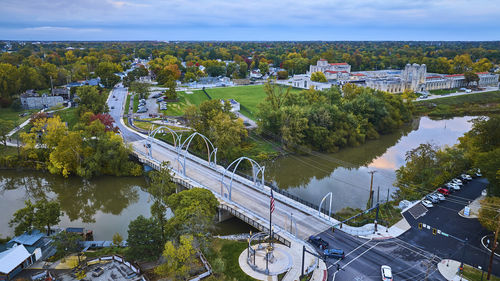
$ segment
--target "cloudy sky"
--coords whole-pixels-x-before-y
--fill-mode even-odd
[[[21,0],[0,0],[0,39],[35,40],[500,40],[500,29],[497,24],[500,13],[499,0]]]

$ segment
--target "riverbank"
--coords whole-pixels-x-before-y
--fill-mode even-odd
[[[432,117],[452,117],[470,115],[477,115],[500,114],[500,91],[493,91],[491,92],[471,93],[471,94],[447,97],[430,100],[421,100],[415,102],[416,109],[416,113],[420,115],[426,115]]]

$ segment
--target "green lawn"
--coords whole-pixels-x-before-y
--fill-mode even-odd
[[[60,116],[60,117],[63,122],[67,122],[68,128],[71,129],[72,129],[75,124],[79,121],[79,117],[77,111],[77,107],[72,107],[67,109],[58,111],[54,113],[56,115]]]
[[[444,95],[457,92],[460,90],[457,88],[454,89],[444,89],[434,90],[430,90],[429,92],[434,95]]]
[[[24,110],[18,111],[14,110],[11,108],[0,108],[0,120],[9,120],[14,122],[14,123],[12,127],[13,130],[16,125],[19,125],[25,121],[29,118],[30,118],[31,114],[38,111],[39,110]],[[21,117],[20,114],[24,114],[22,113],[27,113],[26,116]]]
[[[124,111],[124,115],[127,115],[129,111],[129,110],[131,95],[127,95],[126,103],[125,106]]]
[[[466,265],[464,267],[463,277],[470,281],[480,281],[481,279],[481,277],[482,271],[473,267]],[[491,276],[490,280],[496,281],[500,281],[500,278],[496,276],[492,275]],[[485,270],[483,277],[483,280],[486,280],[487,274],[487,268],[483,269]]]
[[[490,92],[487,92],[463,95],[415,102],[418,112],[431,116],[442,117],[452,116],[475,115],[495,113],[500,113],[500,91],[494,91]]]
[[[223,273],[226,278],[223,280],[253,281],[254,279],[242,271],[239,265],[238,259],[241,253],[245,250],[247,246],[247,242],[235,241],[219,239],[213,239],[208,251],[205,255],[211,265],[216,258],[220,258],[224,261],[225,269]]]
[[[134,95],[133,100],[133,111],[134,113],[137,112],[139,103],[139,95]]]
[[[207,89],[206,88],[207,93],[214,99],[234,99],[241,104],[241,108],[240,112],[244,115],[256,121],[257,105],[266,98],[266,93],[264,91],[264,85],[252,85],[250,86],[243,86]],[[173,103],[167,103],[167,109],[164,114],[172,116],[176,116],[183,115],[185,108],[191,105],[198,105],[204,101],[208,100],[208,97],[200,90],[194,90],[192,94],[180,93],[178,94],[179,102]],[[301,91],[301,90],[292,88],[291,91]]]

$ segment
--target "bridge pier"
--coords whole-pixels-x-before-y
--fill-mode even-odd
[[[218,208],[218,213],[217,218],[219,223],[225,221],[234,217],[229,211]]]

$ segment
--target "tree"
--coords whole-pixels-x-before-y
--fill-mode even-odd
[[[283,80],[288,78],[288,71],[284,70],[282,71],[278,71],[277,73],[277,77],[279,80]]]
[[[128,245],[126,256],[136,260],[156,260],[159,256],[162,250],[162,246],[161,230],[157,222],[153,218],[147,219],[142,216],[140,216],[129,223],[128,230],[128,237],[127,241]]]
[[[219,204],[213,193],[208,190],[201,188],[194,188],[173,194],[168,198],[168,205],[174,214],[174,216],[166,223],[167,231],[172,237],[178,237],[185,234],[192,235],[197,246],[202,247],[206,246],[207,240],[210,236],[209,231],[212,226],[216,211]]]
[[[472,68],[472,64],[473,64],[469,54],[463,54],[461,55],[457,55],[453,60],[453,66],[455,73],[463,73],[471,70]]]
[[[81,117],[81,115],[86,112],[91,112],[95,114],[108,112],[109,111],[108,107],[106,103],[107,96],[99,91],[95,86],[83,86],[78,88],[76,93],[78,97],[77,101],[79,105],[78,108],[78,113]]]
[[[166,95],[167,99],[172,100],[176,99],[177,98],[177,94],[176,90],[177,84],[175,80],[171,79],[170,79],[164,84],[166,85],[168,89],[166,93]]]
[[[7,141],[8,137],[7,136],[14,126],[14,122],[10,120],[6,120],[0,119],[0,138],[6,147],[7,145]]]
[[[329,82],[324,74],[324,73],[317,71],[319,72],[313,72],[311,75],[311,81],[318,82]]]
[[[268,72],[269,72],[269,64],[266,62],[262,62],[262,60],[259,64],[259,69],[261,74],[264,75]]]
[[[483,58],[474,63],[473,66],[473,71],[478,72],[486,72],[493,68],[493,64],[487,58]]]
[[[481,207],[478,214],[478,219],[482,226],[490,231],[495,232],[498,226],[498,220],[496,219],[499,214],[500,206],[500,197],[486,197],[480,201]]]
[[[119,247],[120,247],[123,241],[123,237],[118,233],[115,233],[112,238],[113,244],[114,246]]]
[[[136,81],[134,81],[130,83],[130,90],[135,93],[139,94],[140,99],[146,99],[149,93],[149,88],[148,84]]]
[[[60,221],[60,217],[62,214],[59,202],[53,201],[49,201],[44,198],[36,202],[35,206],[36,210],[35,215],[34,226],[38,229],[42,229],[47,227],[47,235],[51,235],[51,225],[57,225]]]
[[[89,120],[89,124],[96,120],[99,120],[104,126],[105,133],[106,132],[112,132],[117,133],[119,130],[120,129],[116,126],[114,126],[114,120],[112,116],[110,114],[106,113],[103,114],[101,113],[97,114],[92,114],[92,115]]]
[[[164,247],[163,255],[167,261],[163,264],[162,264],[155,268],[155,273],[161,276],[167,276],[175,278],[175,280],[183,280],[188,274],[194,256],[196,252],[193,246],[193,237],[190,235],[182,235],[180,238],[180,242],[175,244],[171,241],[167,242]]]
[[[25,207],[18,210],[13,214],[13,218],[9,222],[9,226],[14,227],[14,233],[16,236],[20,235],[25,232],[32,230],[35,222],[35,207],[30,200],[25,200]]]
[[[163,162],[159,171],[152,171],[149,173],[150,181],[149,185],[147,189],[150,194],[153,198],[153,203],[150,208],[152,216],[156,219],[161,229],[162,241],[166,241],[166,236],[165,232],[164,227],[166,220],[166,216],[168,205],[168,197],[176,191],[176,184],[172,182],[172,176],[169,168],[167,163]]]
[[[245,62],[241,62],[239,65],[239,77],[244,79],[245,78],[247,77],[248,66]]]
[[[62,231],[53,236],[52,241],[53,239],[53,244],[56,248],[58,253],[62,253],[63,255],[65,254],[78,252],[80,249],[80,243],[82,240],[82,235],[75,233],[63,231]]]
[[[99,63],[95,71],[96,75],[100,76],[101,82],[106,88],[110,88],[114,86],[120,79],[121,78],[113,73],[124,71],[123,70],[120,65],[113,63],[108,61],[108,62],[104,61]]]
[[[465,72],[464,75],[465,81],[468,87],[473,82],[475,82],[477,87],[479,84],[479,77],[476,73],[469,71]]]

